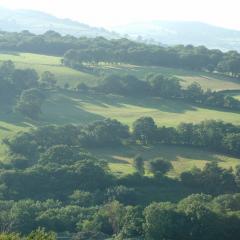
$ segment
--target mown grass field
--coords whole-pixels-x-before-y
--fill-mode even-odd
[[[41,125],[54,124],[86,124],[92,121],[107,118],[117,119],[123,123],[131,126],[136,119],[143,116],[152,116],[158,125],[176,126],[181,122],[192,122],[196,123],[208,119],[222,120],[236,124],[240,124],[240,113],[236,112],[228,112],[221,109],[210,109],[194,106],[190,104],[168,100],[161,99],[147,98],[136,99],[109,95],[108,96],[80,93],[64,90],[56,90],[50,93],[43,106],[41,118],[36,122],[27,119],[20,115],[13,112],[6,106],[0,106],[0,141],[6,137],[10,137],[19,131],[27,131],[29,128]],[[194,81],[199,82],[205,88],[210,88],[216,90],[240,90],[240,82],[213,74],[199,73],[194,72],[163,68],[140,67],[125,65],[110,65],[104,64],[96,66],[100,72],[99,76],[89,74],[78,71],[62,66],[59,57],[47,56],[27,53],[25,54],[0,54],[0,61],[11,60],[15,63],[18,68],[35,68],[40,74],[45,71],[50,71],[55,74],[59,85],[63,85],[68,82],[72,87],[82,82],[93,85],[100,79],[102,74],[111,73],[123,73],[134,74],[142,78],[149,73],[154,72],[178,76],[183,79],[182,84],[186,85]],[[233,158],[203,151],[198,149],[187,148],[174,146],[161,146],[147,149],[137,146],[133,146],[117,149],[97,150],[94,154],[108,160],[112,171],[119,174],[131,173],[133,169],[131,165],[132,160],[135,155],[141,153],[146,160],[157,157],[163,157],[173,162],[174,170],[169,174],[176,177],[183,171],[191,168],[194,166],[203,167],[206,161],[218,161],[222,167],[226,167],[235,166],[240,160]],[[4,160],[6,153],[6,147],[1,142],[0,149],[0,159]],[[240,99],[240,95],[238,93],[233,96]]]

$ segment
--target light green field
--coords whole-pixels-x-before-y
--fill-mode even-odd
[[[132,164],[133,158],[138,154],[144,158],[146,165],[148,160],[159,157],[172,162],[174,169],[168,174],[173,177],[177,177],[183,172],[191,169],[195,167],[203,168],[207,162],[216,161],[221,167],[226,168],[234,167],[240,163],[240,159],[238,159],[213,153],[199,149],[195,148],[191,148],[180,146],[172,146],[160,145],[154,147],[132,146],[124,146],[120,148],[112,149],[99,149],[92,151],[93,154],[109,162],[109,166],[112,171],[117,174],[129,174],[134,172],[134,167],[133,169]]]
[[[216,110],[198,107],[182,102],[153,98],[144,98],[138,99],[109,95],[105,96],[101,95],[87,95],[79,93],[62,92],[62,93],[57,92],[53,94],[45,104],[43,110],[44,114],[43,117],[43,121],[47,123],[52,123],[61,124],[70,122],[75,123],[88,123],[89,121],[93,121],[97,119],[109,118],[116,119],[130,126],[138,118],[145,116],[152,116],[158,125],[175,126],[182,122],[192,122],[196,123],[203,120],[212,119],[225,121],[240,125],[240,113],[234,112],[227,112],[223,110]]]
[[[159,73],[168,75],[172,75],[178,77],[182,80],[182,85],[186,86],[193,82],[198,82],[204,89],[221,90],[240,90],[240,80],[235,79],[226,77],[219,74],[212,74],[204,72],[196,72],[170,68],[160,67],[142,67],[125,64],[107,64],[103,63],[93,66],[98,70],[99,74],[95,75],[83,72],[77,71],[73,69],[66,67],[61,64],[61,57],[49,56],[37,54],[25,53],[14,53],[10,54],[0,53],[0,62],[3,61],[11,60],[15,63],[18,68],[33,68],[40,74],[45,71],[50,71],[55,74],[58,81],[59,85],[63,86],[66,82],[67,83],[74,88],[78,83],[83,82],[90,85],[94,85],[100,80],[102,75],[113,73],[130,74],[135,75],[140,78],[145,78],[148,74],[153,73]]]
[[[240,101],[240,95],[236,95],[236,96],[233,97]]]
[[[40,75],[45,71],[49,71],[53,73],[55,75],[59,85],[62,86],[67,82],[70,86],[75,87],[78,83],[83,82],[90,85],[94,85],[95,83],[96,77],[87,73],[82,72],[66,67],[61,64],[61,58],[59,57],[49,56],[36,54],[24,53],[18,53],[16,54],[0,54],[0,62],[10,60],[14,62],[17,68],[31,68],[35,69],[38,73]]]

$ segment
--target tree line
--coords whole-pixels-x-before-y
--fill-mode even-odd
[[[153,97],[159,97],[167,99],[181,100],[195,104],[206,106],[206,107],[223,108],[239,111],[240,109],[240,101],[231,96],[227,95],[225,92],[217,91],[213,91],[209,89],[205,91],[202,89],[201,85],[195,82],[189,85],[185,89],[181,85],[181,80],[175,77],[162,75],[163,74],[148,74],[145,79],[141,80],[134,76],[130,75],[110,75],[106,76],[99,82],[97,86],[92,87],[86,86],[83,82],[76,86],[77,91],[84,92],[91,90],[99,93],[116,94],[125,96],[130,97],[140,97],[144,96]]]
[[[239,76],[240,56],[238,52],[234,51],[230,51],[225,53],[219,50],[210,50],[203,46],[195,47],[191,45],[179,45],[171,47],[164,47],[156,45],[149,45],[132,41],[127,39],[123,39],[107,40],[102,37],[92,38],[88,38],[84,37],[78,38],[68,35],[62,36],[58,33],[53,31],[49,31],[41,35],[36,35],[26,31],[18,33],[10,33],[2,31],[0,35],[0,51],[6,51],[27,52],[64,56],[63,62],[68,66],[75,68],[82,68],[84,62],[118,62],[140,65],[173,67],[197,70],[203,70],[212,72],[217,71],[232,76],[237,77]]]

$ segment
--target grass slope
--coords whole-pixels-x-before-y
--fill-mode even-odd
[[[143,78],[150,73],[160,73],[168,75],[173,75],[180,78],[182,81],[182,85],[186,86],[193,82],[197,82],[202,85],[203,89],[222,90],[240,90],[240,80],[235,79],[223,76],[219,74],[214,74],[202,72],[190,71],[183,70],[179,69],[160,67],[142,67],[125,64],[109,64],[101,63],[94,66],[97,70],[98,68],[99,75],[96,75],[74,70],[70,68],[66,67],[61,64],[61,57],[49,56],[37,54],[25,53],[0,53],[0,62],[3,61],[11,60],[15,63],[18,68],[34,68],[40,74],[45,71],[50,71],[56,75],[59,85],[63,86],[66,82],[71,86],[75,87],[78,83],[83,82],[87,84],[92,85],[96,84],[96,82],[100,80],[101,76],[105,74],[115,73],[126,74],[131,74],[135,75],[140,78]]]
[[[84,82],[90,85],[94,85],[96,80],[94,75],[91,75],[87,73],[82,72],[66,67],[61,64],[61,58],[59,57],[42,55],[38,54],[24,53],[12,53],[5,54],[1,53],[0,56],[0,62],[10,60],[14,62],[17,68],[32,68],[36,70],[39,74],[40,75],[45,71],[49,71],[55,74],[57,80],[59,85],[63,87],[65,83],[67,83],[71,86],[76,86],[79,82]]]
[[[111,95],[94,95],[62,91],[53,93],[44,105],[42,121],[49,123],[61,124],[70,122],[77,123],[87,123],[93,120],[107,118],[117,119],[122,122],[130,126],[131,126],[134,121],[142,116],[150,116],[154,118],[158,125],[176,126],[181,122],[198,122],[209,119],[222,120],[226,122],[230,122],[236,124],[240,124],[240,113],[234,112],[227,112],[221,109],[217,110],[193,106],[186,103],[163,99],[145,98],[137,99]]]
[[[173,177],[177,177],[184,171],[189,170],[195,167],[203,168],[206,163],[209,162],[214,161],[218,162],[220,166],[225,168],[234,167],[239,164],[239,159],[222,155],[207,151],[196,148],[192,148],[181,146],[173,146],[161,145],[149,147],[140,146],[136,145],[137,146],[124,146],[116,148],[108,149],[102,149],[88,150],[102,159],[107,160],[109,163],[110,168],[114,173],[122,175],[123,174],[129,174],[134,172],[134,168],[132,166],[132,162],[134,158],[137,154],[141,155],[145,161],[146,165],[148,160],[159,157],[172,162],[174,169],[168,174]]]
[[[131,74],[136,76],[140,78],[144,78],[150,73],[158,74],[158,73],[177,77],[181,79],[181,84],[185,87],[194,82],[198,82],[205,90],[210,89],[218,91],[223,90],[240,90],[240,80],[228,77],[220,74],[216,74],[203,72],[192,71],[173,68],[159,67],[143,67],[124,64],[108,64],[103,63],[94,66],[102,72],[115,73],[122,73]]]
[[[143,116],[152,116],[158,125],[175,126],[182,122],[197,122],[208,119],[215,119],[240,124],[240,113],[209,109],[190,105],[190,104],[168,100],[149,98],[136,99],[110,95],[108,96],[87,94],[56,90],[50,94],[43,107],[43,113],[39,121],[35,122],[25,118],[11,111],[10,107],[0,105],[0,141],[4,138],[14,135],[17,131],[26,131],[31,127],[49,124],[65,124],[69,123],[80,124],[85,124],[98,119],[102,119],[106,117],[117,119],[122,122],[131,126],[136,119]],[[171,173],[172,176],[177,176],[184,170],[197,166],[202,167],[208,161],[214,160],[219,161],[221,165],[225,167],[234,166],[238,163],[237,159],[202,151],[198,149],[186,148],[174,146],[161,146],[147,149],[137,146],[133,146],[132,148],[97,150],[96,154],[109,161],[111,169],[116,173],[128,173],[132,172],[131,161],[136,154],[142,153],[146,160],[155,157],[161,156],[173,162],[175,168]],[[62,66],[59,57],[48,56],[24,53],[25,54],[0,54],[0,61],[12,60],[18,68],[26,68],[31,67],[35,69],[40,73],[44,71],[51,71],[56,75],[59,85],[63,85],[68,82],[72,86],[76,86],[77,83],[82,82],[93,85],[99,80],[99,77],[78,71]],[[125,65],[113,65],[101,64],[96,66],[101,74],[110,73],[127,73],[136,75],[142,77],[151,72],[175,75],[182,78],[185,85],[193,81],[197,81],[204,86],[217,90],[224,89],[240,89],[240,84],[232,80],[212,74],[198,73],[173,69],[163,68],[140,67]],[[3,143],[0,146],[0,160],[3,160],[6,155],[6,149]],[[239,92],[233,96],[239,99]]]

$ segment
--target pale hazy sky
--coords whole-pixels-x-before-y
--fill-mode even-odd
[[[11,8],[32,9],[46,12],[59,17],[74,19],[91,25],[109,27],[107,26],[119,25],[134,22],[156,20],[176,20],[199,21],[230,28],[240,29],[240,0],[0,0],[0,6],[3,6]]]

